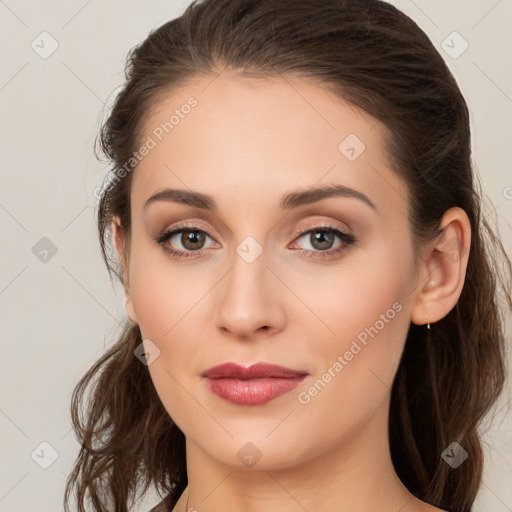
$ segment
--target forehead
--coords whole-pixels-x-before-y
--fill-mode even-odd
[[[219,201],[235,195],[248,206],[257,197],[279,197],[288,190],[326,183],[337,183],[362,190],[382,209],[405,211],[407,192],[404,184],[392,170],[386,156],[384,141],[384,126],[373,117],[318,85],[290,76],[269,79],[244,78],[233,73],[224,72],[217,76],[199,76],[185,85],[161,97],[146,117],[140,136],[141,143],[152,147],[139,162],[132,184],[132,202],[142,208],[143,200],[160,188],[171,187],[189,188],[219,197]]]

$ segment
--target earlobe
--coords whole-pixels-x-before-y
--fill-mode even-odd
[[[444,317],[453,309],[459,298],[463,288],[469,255],[471,236],[471,229],[469,220],[466,213],[460,207],[454,207],[446,211],[440,226],[442,231],[435,241],[431,243],[428,253],[424,257],[421,274],[423,277],[418,288],[416,300],[411,311],[411,322],[419,325],[435,323]]]
[[[133,304],[129,295],[127,295],[125,302],[125,307],[127,314],[128,317],[131,322],[135,324],[138,324],[136,316],[134,311]]]

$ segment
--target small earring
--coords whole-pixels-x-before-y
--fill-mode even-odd
[[[430,325],[428,317],[428,315],[426,315],[427,321],[427,329],[431,330],[430,329]]]

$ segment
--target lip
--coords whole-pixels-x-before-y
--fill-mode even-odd
[[[257,363],[247,367],[241,366],[235,363],[227,362],[210,368],[202,373],[202,376],[212,379],[230,378],[235,379],[245,380],[263,378],[294,378],[307,375],[307,372],[292,369],[278,365],[266,363]]]
[[[274,364],[258,363],[245,368],[235,363],[225,363],[212,367],[201,374],[211,392],[228,401],[240,405],[259,405],[274,399],[297,387],[309,374],[307,372],[295,370]]]

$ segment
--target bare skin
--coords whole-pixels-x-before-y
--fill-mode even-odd
[[[470,240],[470,221],[459,207],[445,212],[442,235],[423,248],[416,268],[407,215],[408,191],[387,160],[382,140],[383,128],[375,119],[313,84],[297,78],[269,80],[242,79],[226,71],[216,78],[203,76],[167,95],[147,117],[140,140],[144,140],[192,95],[199,103],[141,161],[133,177],[131,201],[132,237],[126,248],[122,229],[114,222],[116,246],[124,270],[127,311],[140,326],[142,337],[161,351],[148,368],[163,405],[186,436],[188,486],[173,511],[319,512],[430,512],[442,510],[415,498],[400,481],[391,462],[387,430],[391,389],[411,321],[416,324],[434,323],[448,314],[459,298],[464,281]],[[250,406],[235,405],[211,393],[200,374],[209,367],[228,361],[246,365],[262,361],[306,371],[309,377],[297,388],[265,404]],[[154,240],[166,230],[183,223],[207,234],[191,258],[174,259]],[[288,210],[279,210],[280,199],[287,192],[334,184],[343,185],[364,194],[375,207],[355,196],[331,197]],[[165,187],[210,194],[217,204],[216,212],[170,201],[155,201],[144,209],[145,200]],[[311,234],[296,234],[303,227],[321,230],[326,224],[353,235],[358,242],[350,245],[334,235],[331,246],[317,246]],[[338,145],[353,133],[366,147],[352,162]],[[260,459],[250,468],[238,454],[248,442],[257,447]],[[180,232],[163,244],[179,252],[194,252]],[[235,250],[250,236],[258,244],[240,246],[253,252],[258,245],[263,251],[250,263]],[[354,356],[347,354],[371,325],[375,330]],[[344,251],[322,258],[321,253],[344,246]],[[342,370],[333,369],[339,355],[344,359]],[[313,387],[320,379],[325,385],[315,392]]]

